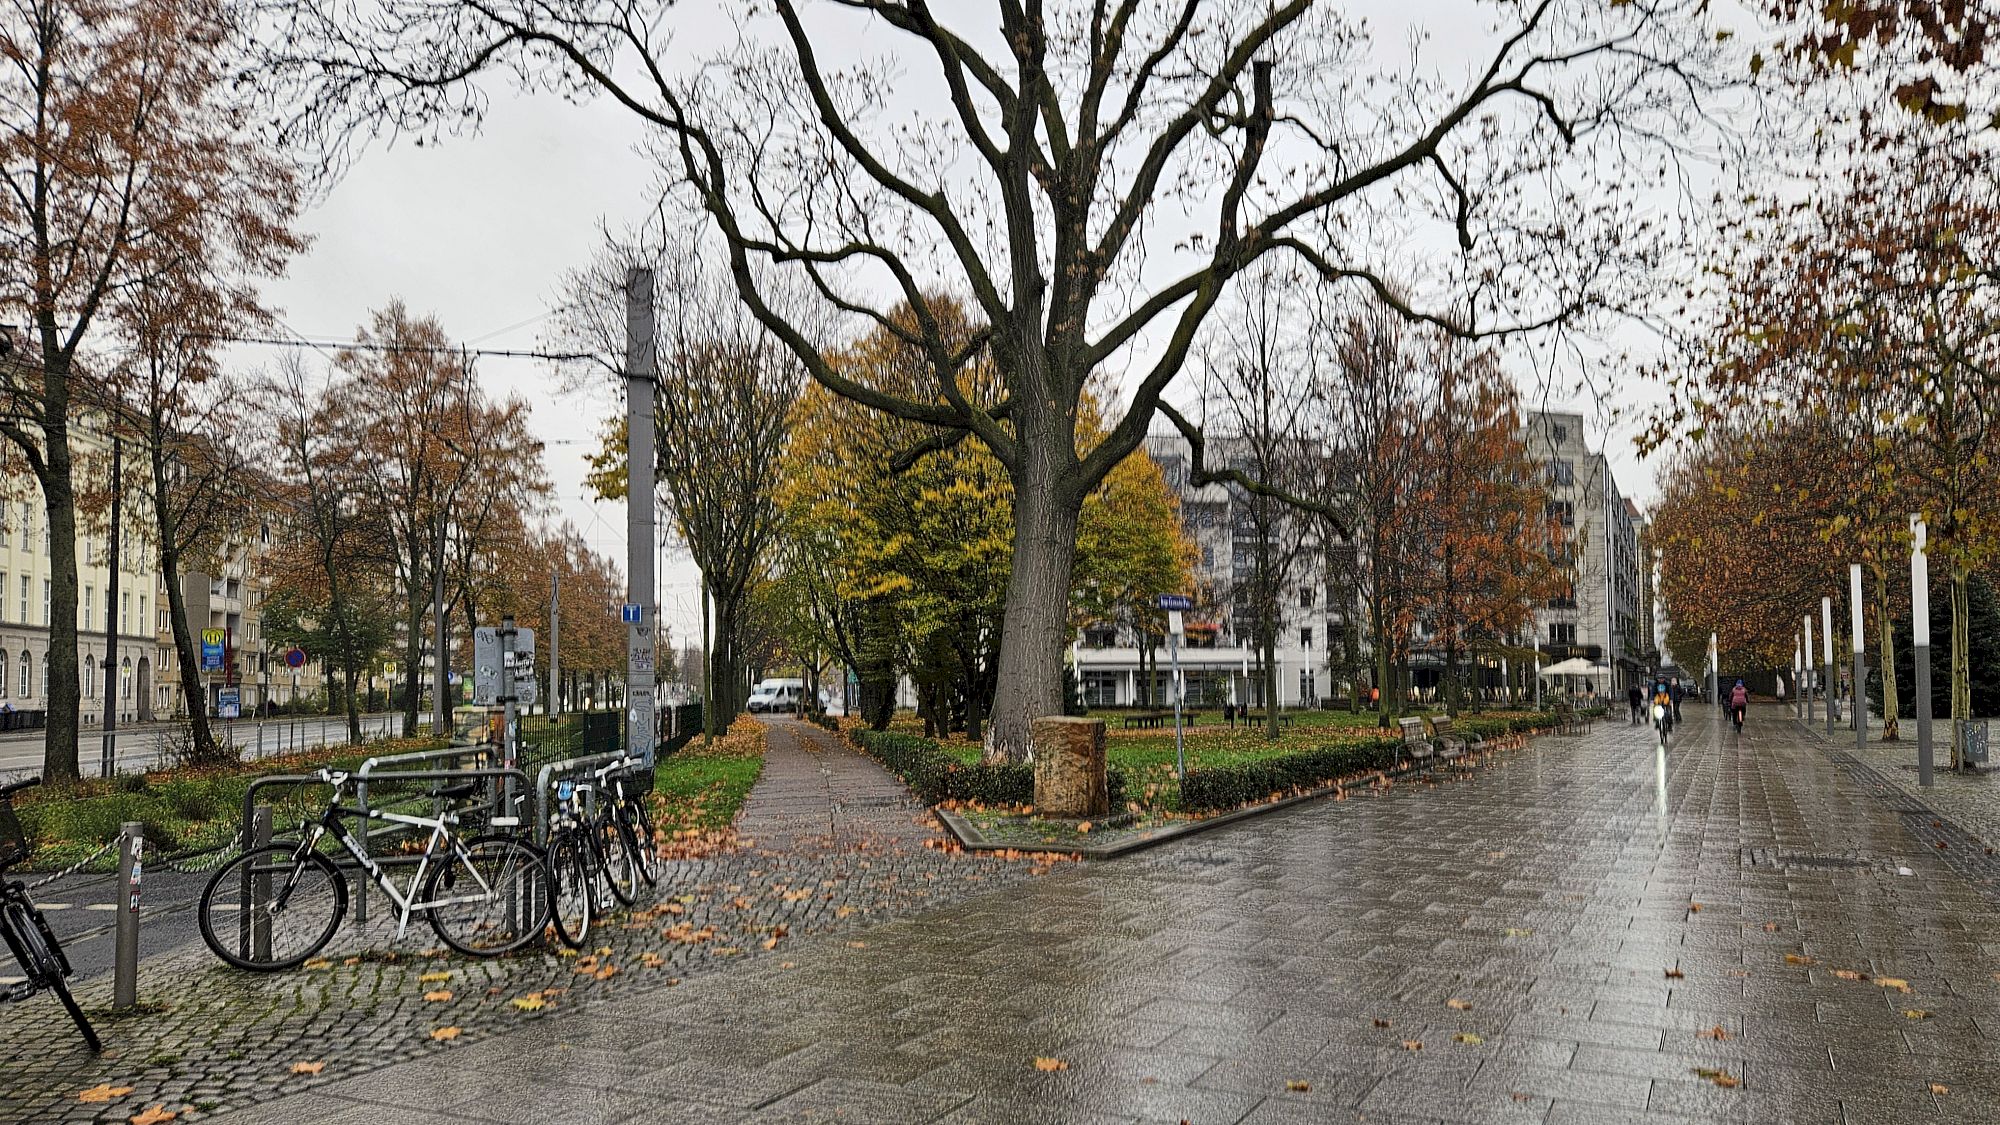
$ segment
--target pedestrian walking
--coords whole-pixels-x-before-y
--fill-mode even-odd
[[[1681,720],[1681,704],[1685,694],[1684,688],[1679,680],[1675,678],[1669,682],[1669,690],[1673,719],[1678,724]]]
[[[1645,695],[1643,688],[1635,681],[1628,688],[1628,702],[1630,713],[1630,725],[1642,725]]]

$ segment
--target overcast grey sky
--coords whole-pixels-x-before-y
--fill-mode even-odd
[[[457,341],[503,348],[531,348],[537,345],[562,272],[585,262],[600,241],[601,226],[621,227],[646,212],[653,181],[651,168],[634,150],[642,135],[629,112],[601,99],[577,106],[552,97],[516,97],[495,88],[495,103],[479,135],[421,149],[407,142],[372,147],[304,222],[316,243],[269,292],[288,329],[315,339],[344,339],[387,299],[400,296],[414,312],[435,314]],[[531,403],[533,431],[547,444],[547,462],[556,487],[556,515],[575,524],[593,548],[623,564],[626,549],[622,506],[592,503],[583,488],[584,457],[594,446],[601,421],[622,407],[607,393],[562,393],[547,365],[532,360],[487,358],[480,362],[481,377],[494,395],[517,394]],[[1440,14],[1465,8],[1449,0],[1421,0],[1414,4],[1360,3],[1347,8],[1369,15],[1381,49],[1401,51],[1414,20],[1425,21],[1439,38],[1426,49],[1444,68],[1486,46],[1480,26]],[[682,552],[668,548],[660,589],[663,617],[681,639],[698,634],[697,575]],[[1608,441],[1620,486],[1644,502],[1652,496],[1652,471],[1632,454],[1628,432]],[[1598,416],[1598,403],[1576,401],[1558,393],[1547,402]],[[237,355],[245,365],[273,359],[269,350],[245,347]],[[1617,393],[1627,401],[1653,392],[1629,385]],[[689,20],[713,19],[699,7],[688,7]],[[1523,387],[1539,403],[1544,388]]]

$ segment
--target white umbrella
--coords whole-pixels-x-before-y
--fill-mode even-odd
[[[1583,658],[1572,658],[1553,665],[1546,666],[1541,669],[1541,674],[1552,676],[1600,676],[1609,675],[1611,670],[1608,666],[1592,663]]]

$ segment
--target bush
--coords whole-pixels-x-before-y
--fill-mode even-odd
[[[802,717],[807,721],[829,731],[838,733],[840,726],[838,718],[819,711],[807,711],[802,713]]]
[[[897,775],[927,804],[960,801],[994,805],[1024,805],[1033,803],[1034,786],[1032,765],[1022,763],[995,765],[963,762],[931,739],[890,731],[854,730],[849,735],[860,748]],[[1121,769],[1107,770],[1107,787],[1113,809],[1123,807],[1127,781]]]
[[[1261,800],[1274,793],[1321,786],[1344,777],[1392,768],[1401,745],[1401,738],[1379,737],[1326,745],[1312,749],[1229,765],[1190,769],[1180,784],[1181,806],[1186,811],[1214,811],[1230,809]]]

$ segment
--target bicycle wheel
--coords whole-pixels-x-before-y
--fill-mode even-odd
[[[314,852],[298,857],[296,844],[272,844],[249,850],[219,868],[206,885],[198,905],[197,922],[204,941],[215,954],[231,966],[252,971],[276,971],[296,967],[328,945],[347,910],[348,889],[345,879],[329,858]]]
[[[631,858],[633,868],[647,887],[655,887],[658,882],[660,865],[656,849],[657,843],[651,829],[643,797],[638,797],[629,802],[619,820],[621,838]]]
[[[612,810],[604,809],[593,829],[599,864],[608,888],[619,904],[629,907],[636,903],[639,876],[634,865],[634,853],[625,844],[623,826]]]
[[[580,833],[566,832],[553,839],[548,850],[548,883],[551,899],[552,920],[557,934],[564,943],[573,948],[581,948],[585,943],[594,915],[597,895],[596,876],[586,837]]]
[[[550,920],[549,868],[539,850],[507,836],[487,835],[461,841],[430,871],[421,893],[432,928],[448,946],[472,956],[497,956],[522,948],[538,938]]]
[[[25,903],[10,901],[0,905],[5,917],[0,919],[0,928],[5,930],[10,945],[34,988],[53,991],[72,1019],[92,1053],[101,1053],[102,1045],[93,1027],[67,988],[64,978],[69,974],[69,967],[53,935],[35,912]]]

